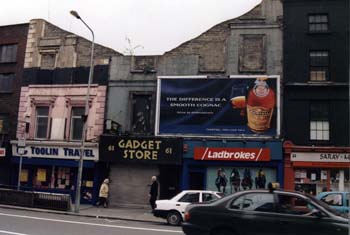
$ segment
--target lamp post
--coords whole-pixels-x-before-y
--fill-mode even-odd
[[[93,30],[89,27],[79,15],[77,12],[73,10],[69,13],[79,20],[89,29],[92,34],[91,54],[90,61],[90,68],[88,82],[88,87],[85,99],[85,111],[83,116],[82,117],[83,123],[83,127],[81,141],[81,145],[79,163],[77,181],[75,200],[75,205],[74,212],[79,213],[80,206],[81,186],[82,180],[83,162],[85,146],[85,142],[87,127],[87,122],[89,110],[89,106],[90,86],[92,81],[93,73],[93,66],[94,44],[94,34]]]
[[[30,117],[29,116],[25,116],[25,129],[22,137],[19,141],[17,145],[17,150],[20,156],[19,166],[18,171],[18,175],[17,190],[20,190],[20,185],[21,181],[20,179],[22,168],[23,155],[27,154],[26,153],[25,146],[26,148],[26,136],[29,131],[30,119],[29,121]]]

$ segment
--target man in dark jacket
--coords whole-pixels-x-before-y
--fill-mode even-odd
[[[158,185],[156,176],[152,176],[152,184],[150,188],[149,197],[150,197],[149,201],[152,208],[152,210],[154,210],[156,206],[155,201],[157,200],[158,192]]]

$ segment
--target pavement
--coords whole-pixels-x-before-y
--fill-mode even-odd
[[[21,210],[41,212],[57,214],[71,215],[74,216],[80,216],[96,218],[108,219],[125,220],[132,221],[160,223],[165,223],[165,220],[160,218],[155,217],[151,212],[151,209],[138,208],[118,207],[112,207],[108,208],[98,207],[90,205],[81,204],[79,214],[72,211],[59,211],[43,209],[22,207],[12,206],[0,204],[0,208],[4,208]],[[74,208],[74,205],[71,206]]]

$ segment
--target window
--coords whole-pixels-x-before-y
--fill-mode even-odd
[[[15,44],[11,45],[1,45],[0,48],[0,63],[9,63],[16,62],[17,49],[17,45]]]
[[[238,209],[246,211],[253,211],[270,212],[274,212],[274,195],[271,193],[249,193],[251,194],[247,194],[243,195],[232,202],[231,207],[233,209]]]
[[[308,16],[309,30],[309,32],[327,32],[328,30],[328,15],[326,14],[313,14]]]
[[[85,108],[83,107],[74,107],[72,108],[71,121],[71,140],[81,140],[84,123],[82,117],[83,116],[85,112]]]
[[[322,140],[326,141],[330,140],[330,134],[329,113],[329,108],[327,104],[317,103],[315,103],[310,105],[310,140]]]
[[[54,69],[56,64],[56,53],[42,53],[41,56],[41,64],[40,68],[43,69]]]
[[[37,107],[36,110],[36,124],[35,137],[38,138],[43,138],[41,139],[47,138],[48,134],[49,113],[49,107]]]
[[[218,199],[218,198],[217,196],[210,193],[203,193],[202,196],[202,201],[204,202],[208,202],[213,201]]]
[[[278,205],[278,212],[283,214],[302,215],[306,216],[307,215],[312,215],[312,211],[315,207],[314,206],[303,199],[292,195],[278,195],[279,204]]]
[[[133,106],[132,109],[132,132],[135,133],[146,134],[151,132],[151,109],[152,95],[150,94],[133,94],[132,97]]]
[[[188,193],[184,195],[179,201],[180,202],[185,202],[194,203],[199,202],[199,193]]]
[[[9,118],[8,114],[0,114],[0,135],[5,134],[9,131]]]
[[[331,193],[333,194],[329,194],[323,197],[321,200],[331,206],[343,206],[342,198],[342,194],[336,193]]]
[[[15,75],[13,74],[0,74],[0,92],[12,92],[12,87],[13,81],[15,77]]]
[[[329,59],[329,55],[328,51],[311,51],[309,55],[310,65],[310,81],[324,81],[328,80],[328,75]]]

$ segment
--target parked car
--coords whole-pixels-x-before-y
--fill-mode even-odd
[[[318,199],[326,203],[330,206],[335,209],[341,213],[348,213],[349,211],[349,205],[350,193],[348,192],[341,192],[331,191],[329,192],[323,192],[317,195],[317,199]]]
[[[153,211],[154,216],[158,217],[165,218],[169,224],[174,225],[178,225],[183,221],[185,209],[189,204],[194,203],[208,203],[216,200],[224,196],[224,194],[219,192],[214,191],[194,190],[185,190],[180,193],[171,199],[169,200],[156,200],[156,207]]]
[[[239,235],[256,235],[260,234],[273,235],[348,235],[348,220],[326,204],[313,197],[301,193],[276,190],[250,190],[236,193],[218,200],[208,205],[190,205],[186,208],[185,217],[185,221],[182,225],[183,230],[186,235],[226,235],[230,234]]]

